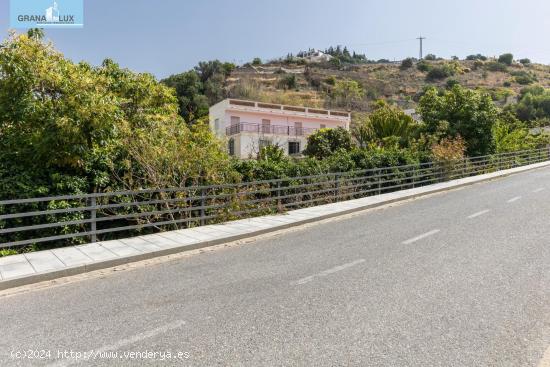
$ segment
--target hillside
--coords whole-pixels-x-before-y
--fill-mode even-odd
[[[403,109],[414,108],[425,87],[430,86],[444,87],[457,83],[472,89],[483,89],[490,93],[494,101],[500,106],[517,101],[516,97],[523,88],[530,84],[538,84],[546,87],[550,87],[550,66],[538,64],[525,64],[514,62],[510,65],[502,64],[493,59],[482,60],[439,60],[416,62],[408,69],[403,69],[400,63],[382,63],[352,64],[336,66],[331,62],[319,63],[291,62],[277,61],[259,65],[248,64],[234,69],[226,80],[225,91],[230,97],[254,99],[272,102],[332,108],[349,108],[355,111],[369,111],[372,101],[383,99],[396,104]],[[335,84],[340,80],[352,80],[357,82],[363,91],[363,96],[354,101],[352,105],[336,102],[332,92]],[[434,69],[450,71],[442,74],[434,73],[437,78],[429,79],[429,71]]]

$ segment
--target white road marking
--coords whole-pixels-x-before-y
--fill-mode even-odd
[[[475,213],[467,217],[468,219],[472,219],[478,217],[487,213],[491,211],[488,209],[485,210],[483,210]]]
[[[318,273],[304,278],[302,278],[296,281],[291,283],[291,284],[295,285],[299,285],[308,283],[312,281],[317,277],[321,277],[329,275],[346,269],[364,262],[367,260],[363,259],[359,259],[352,262],[341,265]]]
[[[521,196],[517,196],[517,197],[512,198],[507,201],[507,203],[512,203],[521,199]]]
[[[540,187],[542,188],[538,188],[534,190],[533,189],[533,193],[537,193],[542,191],[546,188]]]
[[[550,367],[550,347],[548,347],[545,352],[537,367]]]
[[[88,359],[65,359],[55,363],[49,364],[48,367],[63,367],[73,365],[79,363],[92,361],[94,355],[99,357],[102,353],[116,351],[126,346],[131,345],[142,340],[154,337],[155,336],[180,327],[184,325],[186,321],[178,320],[171,323],[152,330],[137,334],[128,338],[122,339],[112,344],[88,351],[86,353],[92,352]]]
[[[434,229],[436,230],[433,230],[415,237],[402,242],[402,244],[407,245],[413,243],[422,239],[428,237],[437,233],[441,231],[438,229]]]

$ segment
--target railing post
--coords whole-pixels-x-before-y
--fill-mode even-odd
[[[279,180],[277,183],[277,203],[278,211],[281,207],[281,197],[280,199],[281,193],[281,183]]]
[[[91,235],[91,242],[93,243],[97,242],[97,234],[95,233],[97,229],[97,225],[96,220],[97,216],[96,201],[96,197],[91,197],[90,200],[89,204],[91,208],[90,210],[91,230],[92,234]]]
[[[339,201],[340,188],[339,187],[339,175],[337,174],[336,173],[334,178],[335,182],[335,201]]]
[[[381,193],[381,184],[382,174],[381,176],[382,169],[379,168],[378,171],[378,175],[377,173],[378,179],[378,195],[382,194]]]
[[[205,225],[205,212],[206,200],[205,196],[206,192],[205,188],[201,188],[200,201],[200,207],[201,205],[200,212],[200,225],[203,226]]]

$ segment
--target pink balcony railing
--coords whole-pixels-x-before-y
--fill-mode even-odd
[[[276,125],[265,125],[250,123],[244,123],[234,124],[226,128],[226,135],[233,135],[238,134],[242,132],[259,133],[266,134],[285,135],[294,136],[307,136],[317,131],[319,129],[311,128],[303,128],[290,126]]]

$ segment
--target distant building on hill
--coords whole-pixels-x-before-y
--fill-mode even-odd
[[[210,107],[209,118],[210,127],[215,134],[226,141],[229,154],[243,159],[255,158],[262,148],[269,145],[276,145],[282,148],[285,153],[291,155],[299,154],[306,148],[308,136],[322,128],[334,128],[341,127],[349,131],[351,119],[350,113],[346,112],[296,106],[291,106],[234,99],[226,99]]]
[[[318,50],[310,50],[312,51],[305,52],[305,54],[301,57],[308,61],[313,62],[327,62],[329,61],[334,57],[328,54],[327,54],[322,51]]]

